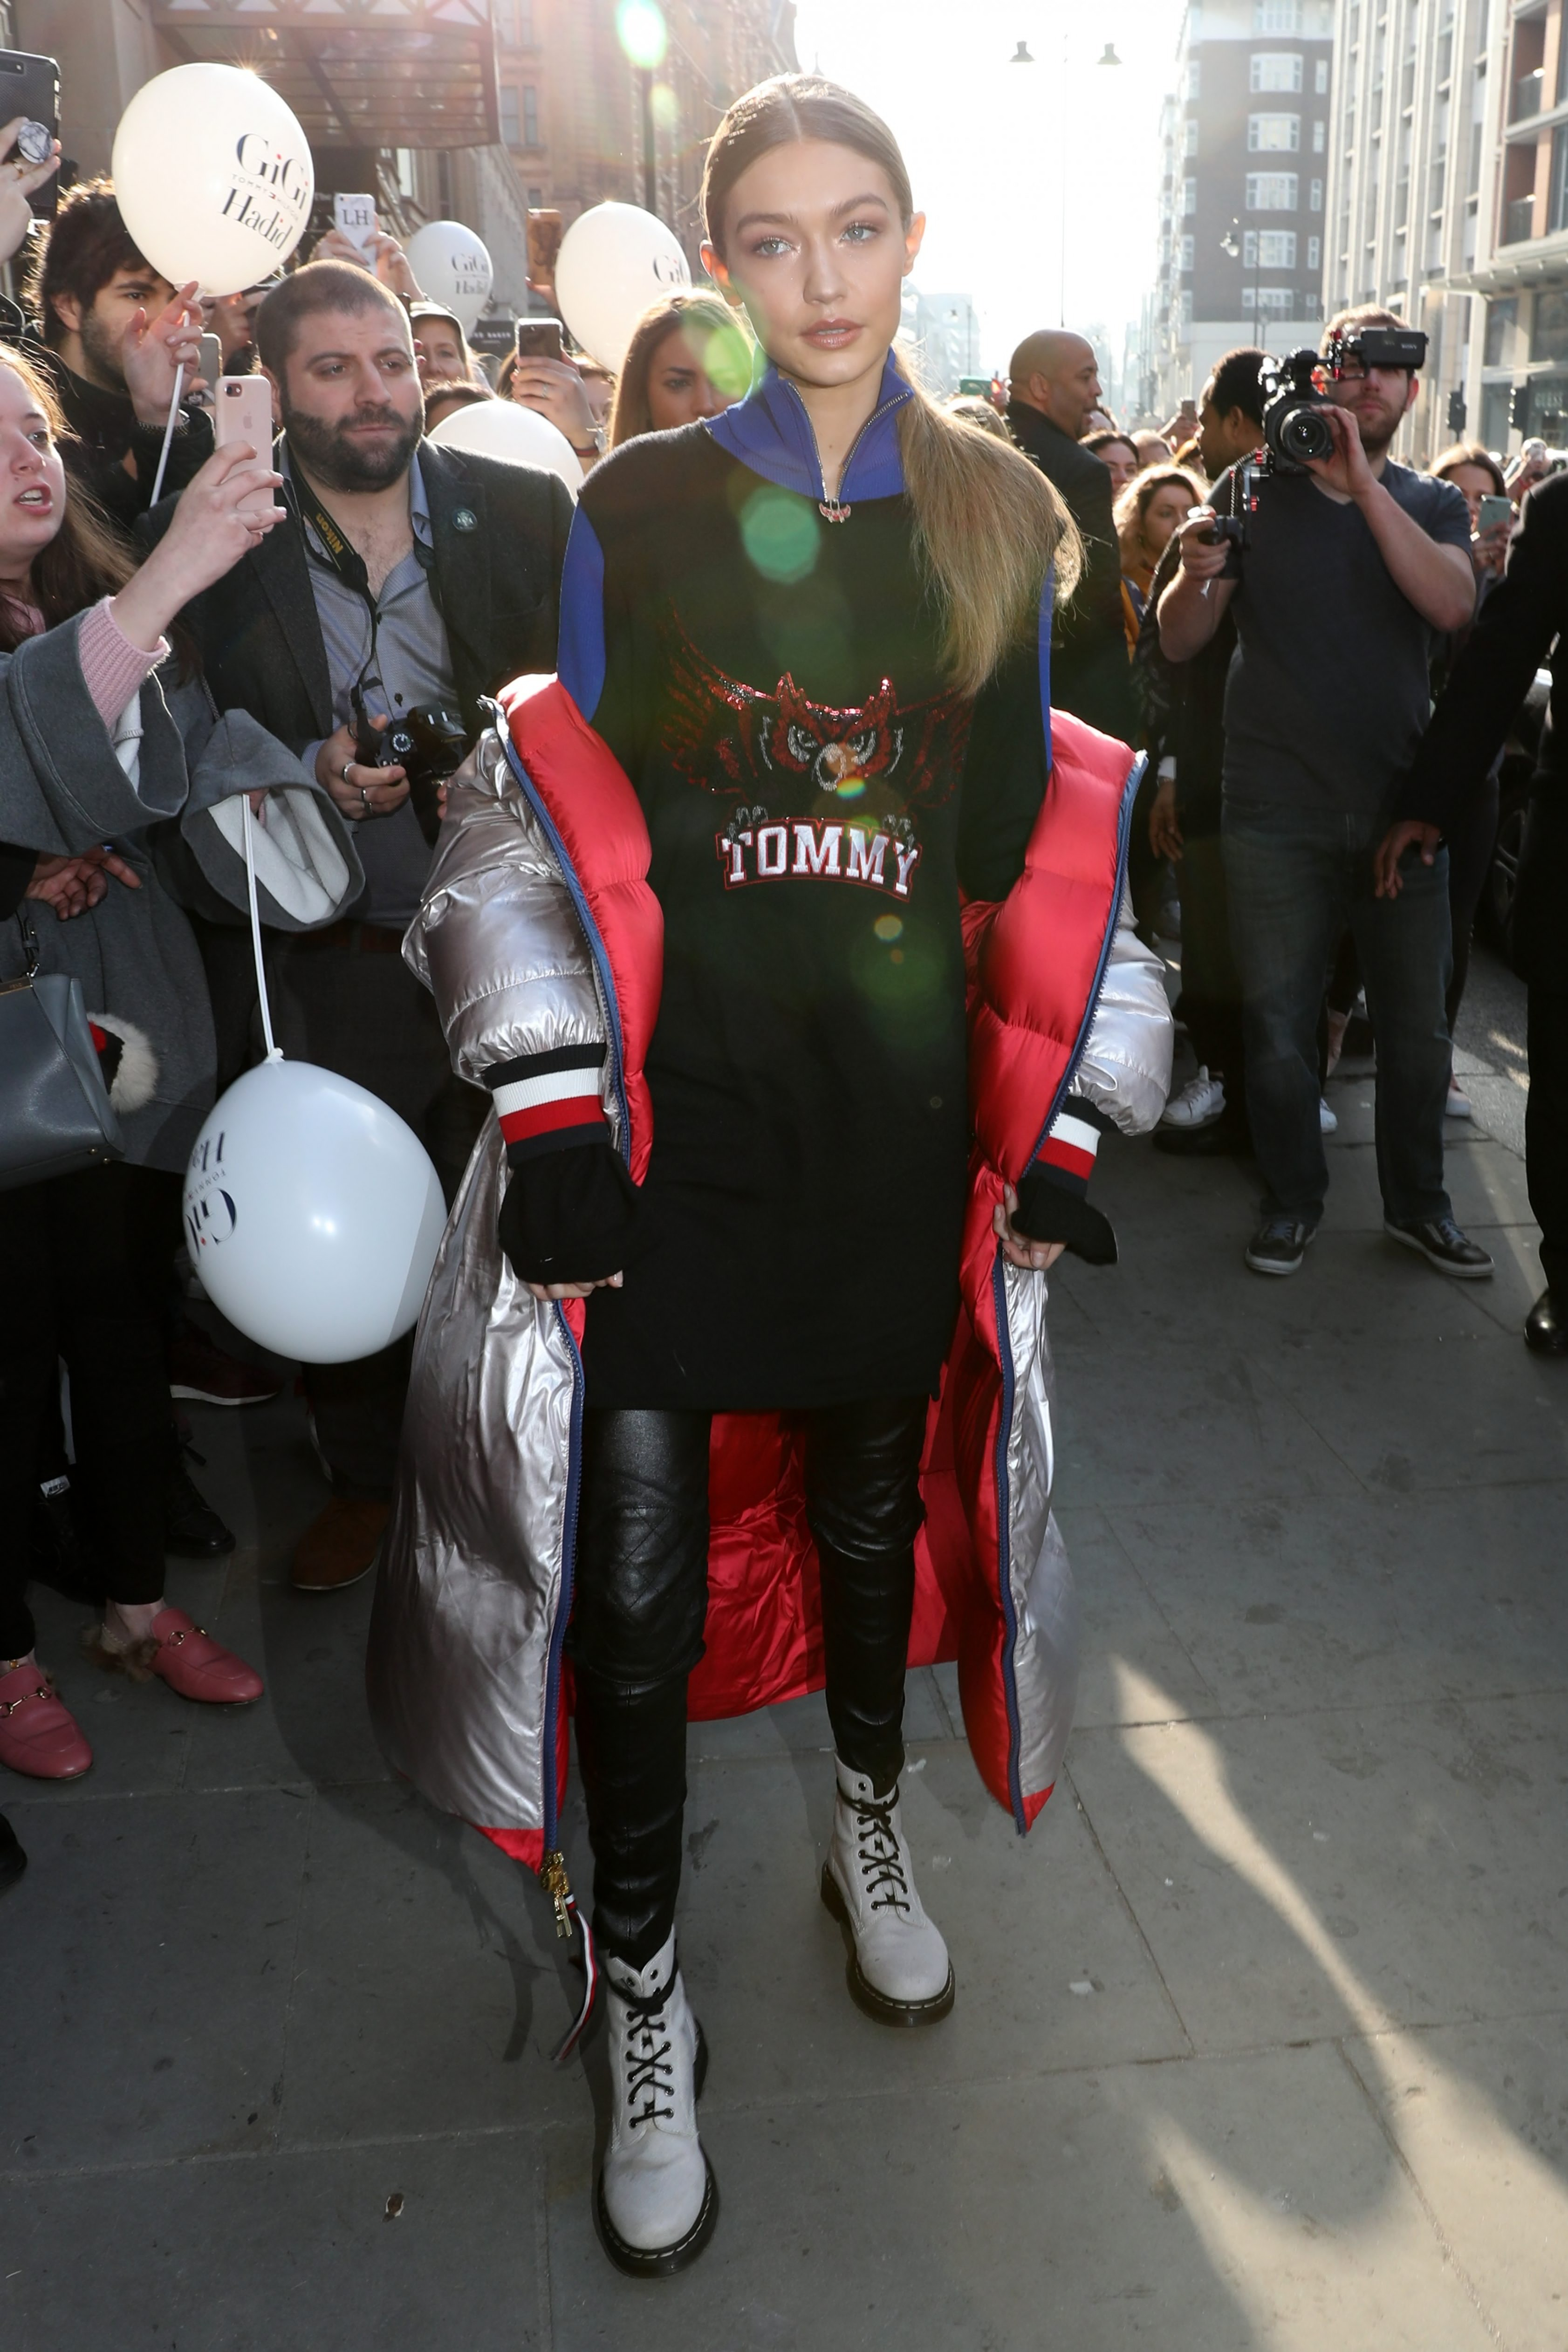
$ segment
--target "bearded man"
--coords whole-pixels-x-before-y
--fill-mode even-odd
[[[448,713],[470,738],[479,727],[479,699],[520,674],[555,668],[559,580],[573,507],[555,475],[434,446],[423,437],[423,399],[409,319],[402,304],[368,272],[331,259],[304,266],[268,293],[256,316],[257,346],[283,424],[275,458],[290,517],[184,614],[220,709],[243,708],[300,754],[354,827],[367,887],[348,918],[327,929],[276,940],[269,976],[276,1030],[285,1053],[338,1071],[384,1099],[424,1139],[451,1199],[489,1099],[455,1078],[431,998],[402,961],[402,934],[419,907],[432,852],[402,764],[380,762],[377,745],[388,724],[422,709]],[[335,1491],[295,1553],[295,1586],[321,1592],[354,1581],[372,1566],[387,1516],[406,1382],[407,1341],[355,1364],[305,1368],[316,1441]],[[227,971],[212,976],[220,1006],[233,997],[249,943],[237,934]],[[168,502],[145,520],[150,537],[167,525]]]

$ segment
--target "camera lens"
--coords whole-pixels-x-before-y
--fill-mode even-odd
[[[1326,460],[1334,455],[1334,444],[1331,433],[1321,413],[1315,407],[1303,404],[1289,413],[1280,424],[1279,446],[1283,453],[1298,463]]]

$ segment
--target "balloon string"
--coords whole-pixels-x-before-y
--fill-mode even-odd
[[[245,855],[253,949],[262,1024],[268,1062],[284,1058],[274,1042],[266,980],[254,864],[252,814],[249,793],[241,794]]]
[[[150,505],[156,505],[161,493],[184,380],[184,363],[180,363],[176,368],[173,394],[150,501]]]

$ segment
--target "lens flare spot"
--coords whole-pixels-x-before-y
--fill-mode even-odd
[[[873,926],[874,935],[881,941],[890,944],[902,935],[903,926],[901,919],[890,913],[878,918]]]
[[[895,948],[890,950],[889,961],[895,965],[901,965],[904,961],[904,951],[899,948]]]
[[[668,84],[663,82],[655,85],[650,93],[650,106],[656,122],[661,130],[672,131],[679,121],[679,107],[675,92]]]
[[[819,545],[817,515],[805,499],[769,485],[752,495],[741,511],[740,523],[742,543],[752,566],[768,580],[788,584],[806,577],[816,567]]]
[[[626,57],[634,67],[647,70],[656,69],[664,61],[669,41],[663,12],[655,0],[620,0],[616,11],[616,35]]]
[[[689,325],[684,331],[697,350],[704,371],[716,388],[735,402],[743,397],[750,387],[752,367],[752,348],[740,324],[707,330]]]

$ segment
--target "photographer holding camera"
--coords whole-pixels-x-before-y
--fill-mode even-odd
[[[353,826],[368,887],[348,919],[275,948],[271,978],[279,1038],[286,1053],[338,1071],[383,1098],[421,1136],[451,1197],[489,1104],[455,1078],[432,1001],[401,960],[402,933],[419,908],[438,821],[438,790],[479,730],[480,699],[520,673],[554,668],[560,572],[573,509],[563,485],[552,474],[435,446],[423,437],[424,407],[408,314],[397,298],[364,269],[331,258],[304,266],[268,292],[257,315],[257,343],[284,424],[276,460],[289,516],[184,614],[219,709],[245,709],[301,757]],[[371,1567],[387,1511],[402,1417],[408,1342],[358,1362],[305,1370],[318,1445],[337,1490],[295,1554],[295,1586],[322,1591],[351,1582]],[[235,981],[249,967],[249,940],[236,932]],[[167,525],[168,504],[146,520],[150,536]],[[254,981],[243,979],[242,1010],[254,1001]]]
[[[1443,1181],[1443,1124],[1451,1052],[1443,1003],[1451,962],[1446,852],[1426,866],[1412,853],[1397,899],[1374,896],[1373,855],[1386,827],[1393,793],[1427,721],[1431,638],[1466,624],[1475,604],[1468,512],[1460,492],[1391,461],[1387,451],[1415,395],[1426,341],[1384,310],[1364,308],[1339,314],[1324,333],[1321,365],[1302,352],[1276,371],[1277,392],[1265,406],[1265,460],[1232,470],[1182,533],[1181,569],[1159,604],[1161,647],[1175,662],[1198,654],[1230,611],[1238,637],[1226,692],[1223,846],[1244,1004],[1249,1118],[1266,1187],[1263,1219],[1245,1255],[1252,1271],[1281,1276],[1298,1272],[1321,1216],[1329,1176],[1320,1125],[1318,1033],[1330,961],[1347,923],[1357,943],[1377,1045],[1376,1147],[1386,1234],[1450,1276],[1487,1277],[1493,1262],[1457,1227]],[[1217,527],[1216,516],[1239,520],[1241,545]]]

